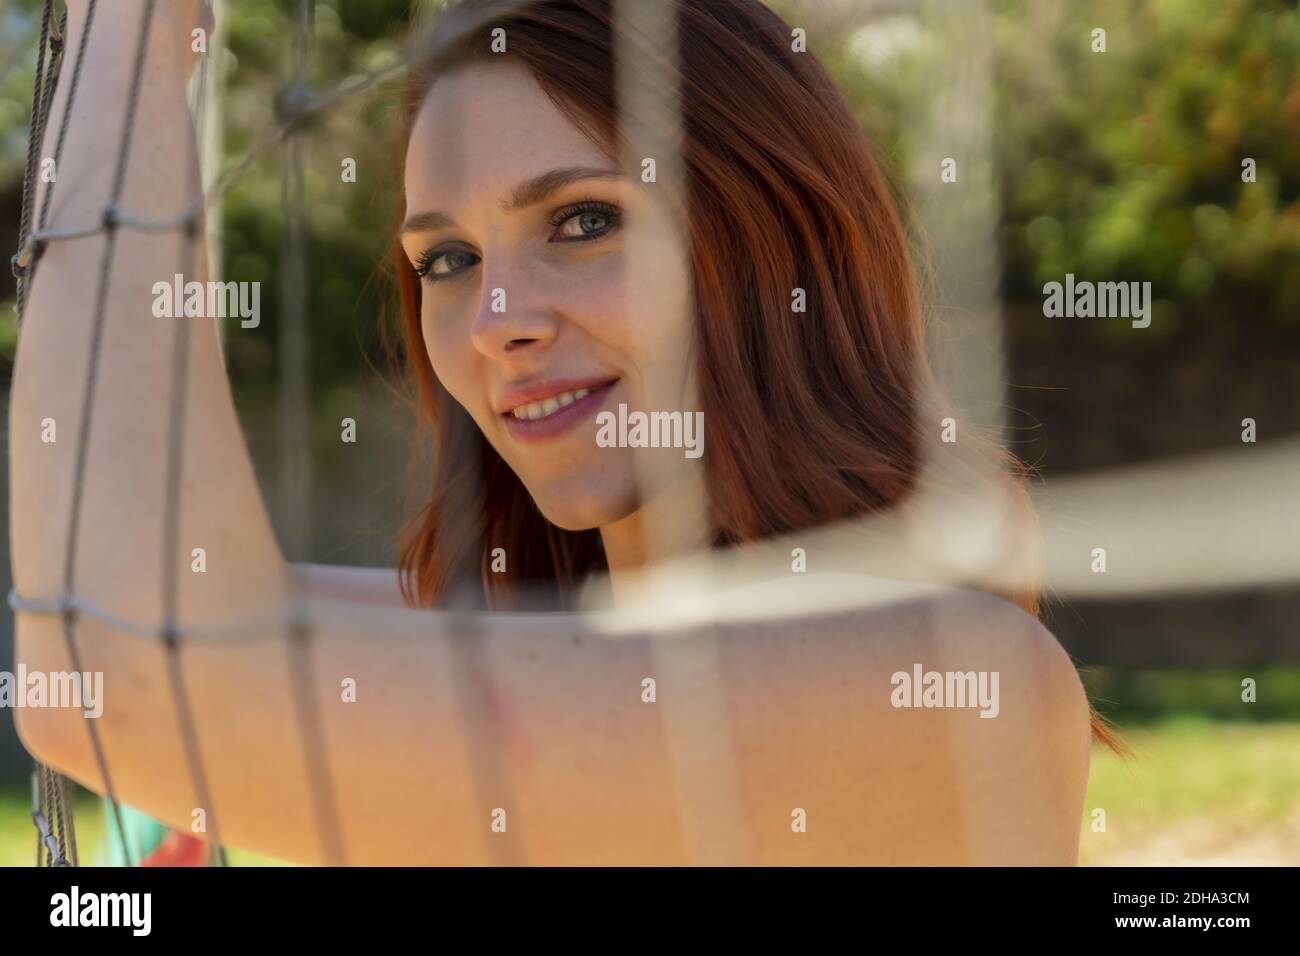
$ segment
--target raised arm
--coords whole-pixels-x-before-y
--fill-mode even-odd
[[[351,863],[1073,862],[1087,755],[1087,709],[1069,661],[1037,622],[1001,605],[958,597],[945,616],[923,603],[870,614],[704,628],[694,636],[603,637],[580,619],[500,616],[474,619],[351,602],[314,605],[313,669],[305,672],[274,625],[215,636],[213,628],[278,612],[293,579],[275,543],[238,425],[212,319],[156,319],[150,289],[178,271],[180,235],[122,231],[114,238],[93,394],[84,401],[106,240],[101,236],[49,245],[31,291],[15,371],[10,427],[12,544],[15,587],[28,599],[64,595],[69,518],[78,499],[73,591],[123,620],[160,623],[164,561],[179,565],[180,661],[213,805],[203,808],[229,844],[307,863],[330,862],[317,819],[328,793]],[[175,827],[187,828],[197,804],[161,643],[84,616],[74,625],[83,670],[104,672],[103,715],[94,719],[119,797]],[[101,0],[65,148],[49,226],[96,223],[110,200],[143,0]],[[193,194],[195,155],[183,92],[191,20],[159,0],[119,207],[142,219],[173,216]],[[918,661],[930,668],[997,670],[1002,674],[1000,717],[985,721],[972,712],[897,710],[890,706],[890,675]],[[94,789],[105,787],[79,710],[17,710],[21,739],[35,755]],[[162,551],[172,352],[179,321],[190,325],[180,526],[175,553]],[[30,671],[72,668],[58,615],[19,614],[16,656]],[[77,49],[87,0],[71,0],[69,51]],[[306,739],[321,746],[329,773],[314,778]],[[89,434],[80,495],[75,494],[81,429]],[[206,280],[201,241],[186,275]],[[304,694],[319,717],[314,727],[299,724]],[[206,572],[190,571],[194,547],[206,550]],[[806,833],[791,827],[796,808],[807,813]],[[41,441],[46,419],[55,422],[57,441]],[[66,84],[49,124],[60,126]]]
[[[202,228],[196,229],[190,261],[183,263],[181,231],[143,232],[121,225],[114,234],[49,242],[30,290],[16,361],[11,404],[11,502],[14,581],[20,594],[42,598],[64,592],[70,516],[78,499],[73,585],[77,595],[136,621],[161,622],[163,561],[179,567],[179,619],[217,620],[264,611],[280,603],[288,578],[253,473],[220,354],[216,319],[154,316],[154,283],[171,283],[177,271],[200,283],[208,280]],[[100,223],[113,198],[145,0],[99,2],[62,154],[47,228],[56,230]],[[116,209],[136,219],[166,219],[179,213],[195,196],[198,183],[194,134],[185,96],[194,3],[156,2]],[[170,413],[181,396],[172,393],[173,351],[183,323],[189,334],[184,411],[179,533],[175,553],[163,555]],[[86,15],[87,0],[69,3],[68,56],[41,155],[52,156]],[[207,573],[191,573],[193,548],[205,549]],[[98,340],[98,359],[92,376],[90,362]]]

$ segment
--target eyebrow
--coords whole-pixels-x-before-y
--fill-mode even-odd
[[[560,189],[577,182],[589,179],[609,179],[618,178],[619,174],[613,170],[584,167],[571,167],[555,169],[528,180],[516,187],[510,199],[502,203],[502,208],[509,212],[516,211],[543,202]]]
[[[449,216],[439,212],[423,212],[413,214],[406,219],[401,227],[400,232],[404,234],[409,232],[432,231],[456,225]]]
[[[587,179],[618,179],[620,174],[612,170],[588,167],[571,167],[552,170],[532,178],[522,183],[513,190],[510,198],[501,202],[502,209],[512,212],[544,202],[555,193],[567,186]],[[401,233],[436,230],[455,226],[455,221],[444,213],[431,211],[412,214],[405,220],[400,229]]]

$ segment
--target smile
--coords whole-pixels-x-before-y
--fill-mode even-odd
[[[591,389],[583,388],[575,391],[567,391],[542,401],[531,403],[517,407],[509,413],[518,419],[534,421],[544,418],[575,401],[583,398],[591,393]]]
[[[518,404],[503,413],[507,430],[517,440],[530,442],[548,439],[564,433],[580,422],[592,416],[604,403],[606,398],[619,380],[615,380],[570,386],[543,397],[521,396],[529,399]],[[562,387],[570,383],[555,383]]]

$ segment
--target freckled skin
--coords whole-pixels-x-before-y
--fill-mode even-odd
[[[452,243],[473,253],[480,261],[449,280],[423,284],[422,326],[433,370],[453,397],[465,408],[554,524],[571,529],[600,527],[625,518],[669,481],[670,455],[650,461],[629,448],[597,448],[595,416],[554,441],[525,445],[511,436],[493,401],[507,385],[522,381],[599,377],[620,379],[602,407],[615,412],[620,402],[632,409],[683,409],[690,329],[684,249],[639,178],[591,179],[568,185],[538,205],[510,212],[502,207],[519,184],[551,170],[578,167],[618,171],[617,162],[562,114],[524,67],[506,62],[471,65],[436,80],[413,127],[405,177],[408,214],[440,210],[455,220],[455,227],[405,234],[402,244],[414,265],[426,250]],[[619,228],[593,242],[555,242],[551,218],[558,211],[579,202],[606,203],[620,210]],[[506,312],[493,311],[494,289],[506,290]]]

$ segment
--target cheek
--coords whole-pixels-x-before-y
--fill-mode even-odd
[[[431,308],[426,303],[422,317],[422,329],[427,353],[435,375],[450,395],[476,417],[481,413],[474,405],[476,396],[482,396],[482,387],[474,388],[479,373],[467,329],[440,311],[435,317]]]
[[[654,255],[642,258],[639,266],[626,248],[619,253],[547,272],[546,300],[589,344],[595,344],[602,353],[616,357],[624,372],[633,375],[644,400],[650,400],[650,393],[662,391],[653,384],[678,380],[687,361],[691,340],[693,311],[685,291],[690,286],[678,255],[664,253],[663,243],[654,243]]]
[[[694,312],[690,289],[689,272],[684,258],[674,246],[664,240],[642,245],[644,254],[633,260],[633,264],[623,277],[622,300],[625,304],[621,319],[623,331],[622,350],[635,364],[642,380],[642,401],[651,409],[694,409],[691,356],[694,332]]]
[[[625,269],[620,256],[612,256],[572,266],[548,280],[551,306],[586,339],[598,345],[601,349],[628,358],[635,359],[637,332],[631,320]]]

